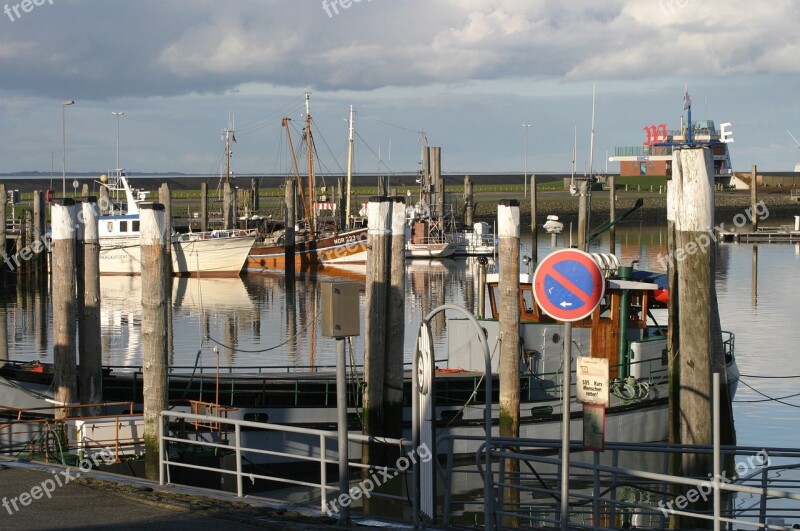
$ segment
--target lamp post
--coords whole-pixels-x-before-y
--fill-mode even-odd
[[[63,102],[62,103],[62,139],[63,157],[62,161],[63,165],[62,170],[62,197],[66,197],[66,138],[65,115],[65,110],[67,106],[75,104],[75,100],[68,100]]]
[[[118,175],[121,171],[120,163],[119,158],[119,142],[120,120],[120,116],[124,115],[124,111],[115,112],[117,111],[112,111],[111,113],[116,116],[117,120],[117,127],[116,150],[116,165],[115,169]]]
[[[528,142],[528,132],[531,125],[530,123],[526,124],[524,123],[520,125],[525,128],[524,157],[524,193],[523,197],[527,197],[527,160],[528,148],[527,150]]]

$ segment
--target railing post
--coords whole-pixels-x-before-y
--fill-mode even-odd
[[[593,528],[596,530],[600,529],[600,473],[598,467],[600,463],[599,457],[600,453],[596,451],[593,454],[593,479],[594,477],[593,486]]]
[[[243,489],[242,466],[241,443],[241,428],[239,423],[234,424],[235,430],[234,440],[235,444],[236,466],[237,491],[237,495],[240,499],[244,496]]]
[[[765,524],[766,520],[767,503],[768,473],[768,466],[762,466],[761,479],[761,489],[762,489],[760,502],[759,507],[759,523]],[[761,530],[767,529],[765,525],[758,528]]]
[[[325,508],[327,505],[327,483],[326,464],[327,456],[326,439],[325,435],[321,433],[320,436],[320,463],[321,467],[320,471],[321,495],[321,512],[325,512]],[[348,445],[349,443],[349,437],[348,439]]]
[[[159,485],[164,486],[164,477],[165,451],[165,447],[163,439],[164,435],[164,414],[165,413],[161,412],[159,419],[160,420],[158,430],[159,445],[157,446],[162,450],[159,453]],[[168,462],[168,457],[165,461]]]

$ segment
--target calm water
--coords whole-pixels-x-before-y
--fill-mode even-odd
[[[777,399],[796,393],[800,368],[800,321],[798,317],[800,245],[720,245],[717,260],[717,290],[723,328],[736,333],[736,353],[743,381],[739,388],[734,409],[740,445],[795,446],[800,430],[800,397],[787,398],[784,404],[768,400],[758,392]],[[364,283],[364,268],[349,271],[298,274],[295,284],[288,289],[283,275],[251,274],[240,279],[175,279],[173,287],[172,363],[176,365],[213,367],[218,362],[214,347],[219,346],[220,364],[240,366],[302,366],[335,364],[335,341],[320,336],[319,309],[319,282],[327,280],[353,280]],[[422,316],[445,301],[474,308],[477,297],[475,290],[476,264],[468,260],[412,261],[407,264],[406,303],[406,361],[410,361],[417,327]],[[102,308],[103,361],[110,365],[134,366],[141,364],[140,307],[141,290],[138,277],[101,278]],[[19,292],[6,294],[7,352],[8,359],[52,361],[52,313],[45,297]],[[617,247],[624,264],[639,258],[639,267],[660,270],[657,257],[666,253],[666,229],[632,223],[617,230]],[[442,319],[433,323],[438,357],[445,355],[446,325]],[[539,257],[549,252],[550,236],[539,236]],[[354,339],[355,358],[360,362],[363,356],[363,336]],[[607,250],[606,242],[599,242],[593,250]],[[529,248],[529,235],[522,238]]]

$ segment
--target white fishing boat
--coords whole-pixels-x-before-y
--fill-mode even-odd
[[[241,272],[256,237],[245,231],[223,230],[215,230],[210,232],[179,234],[173,232],[170,237],[171,249],[172,273],[177,276],[206,276],[223,277],[238,276]],[[137,199],[124,174],[120,173],[110,183],[100,182],[112,192],[124,194],[124,208],[112,207],[110,214],[98,216],[98,223],[100,243],[100,255],[99,266],[101,275],[137,275],[141,273],[139,218],[139,204],[147,197],[140,192]],[[122,204],[111,201],[112,206]]]
[[[447,240],[455,245],[454,256],[492,256],[496,253],[495,234],[491,232],[488,223],[484,222],[477,222],[470,228],[465,227],[459,230],[455,230],[447,234]]]

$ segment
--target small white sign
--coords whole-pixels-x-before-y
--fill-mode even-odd
[[[609,369],[608,360],[603,358],[578,357],[576,361],[577,397],[578,401],[585,404],[589,404],[605,406],[609,405]]]

